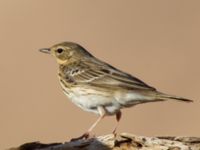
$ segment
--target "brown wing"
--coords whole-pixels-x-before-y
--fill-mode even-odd
[[[94,61],[90,62],[85,61],[81,63],[80,64],[80,65],[73,69],[77,71],[71,71],[70,77],[74,80],[75,83],[83,84],[87,84],[93,86],[99,86],[107,88],[111,87],[111,88],[115,87],[128,89],[133,90],[154,90],[156,89],[148,85],[142,81],[135,77],[131,75],[117,69],[103,62],[97,61],[99,62]]]

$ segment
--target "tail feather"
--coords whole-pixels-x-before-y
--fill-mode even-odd
[[[157,97],[158,95],[158,99],[164,100],[171,99],[172,99],[185,102],[193,102],[193,100],[181,97],[177,96],[170,95],[162,93],[158,93]]]

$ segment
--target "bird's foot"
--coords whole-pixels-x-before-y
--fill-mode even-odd
[[[116,139],[117,136],[117,133],[116,128],[112,131],[112,133]]]
[[[88,139],[90,136],[89,132],[87,132],[85,133],[79,137],[75,138],[72,138],[71,141],[75,141],[84,139]]]

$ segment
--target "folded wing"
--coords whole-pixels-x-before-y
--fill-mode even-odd
[[[86,61],[82,61],[84,62],[81,62],[78,68],[73,68],[75,69],[71,71],[70,75],[72,79],[73,79],[75,83],[91,85],[92,86],[97,86],[105,88],[113,88],[113,89],[117,88],[121,88],[131,90],[146,90],[155,91],[156,89],[148,85],[142,81],[135,77],[131,75],[117,69],[111,66],[106,63],[102,62],[90,61],[91,62]]]

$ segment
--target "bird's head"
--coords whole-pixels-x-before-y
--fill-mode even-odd
[[[72,62],[76,60],[80,60],[86,57],[90,57],[93,56],[80,45],[76,43],[70,42],[63,42],[58,44],[57,44],[49,48],[43,48],[39,50],[44,53],[50,54],[55,57],[58,64],[64,64]]]

